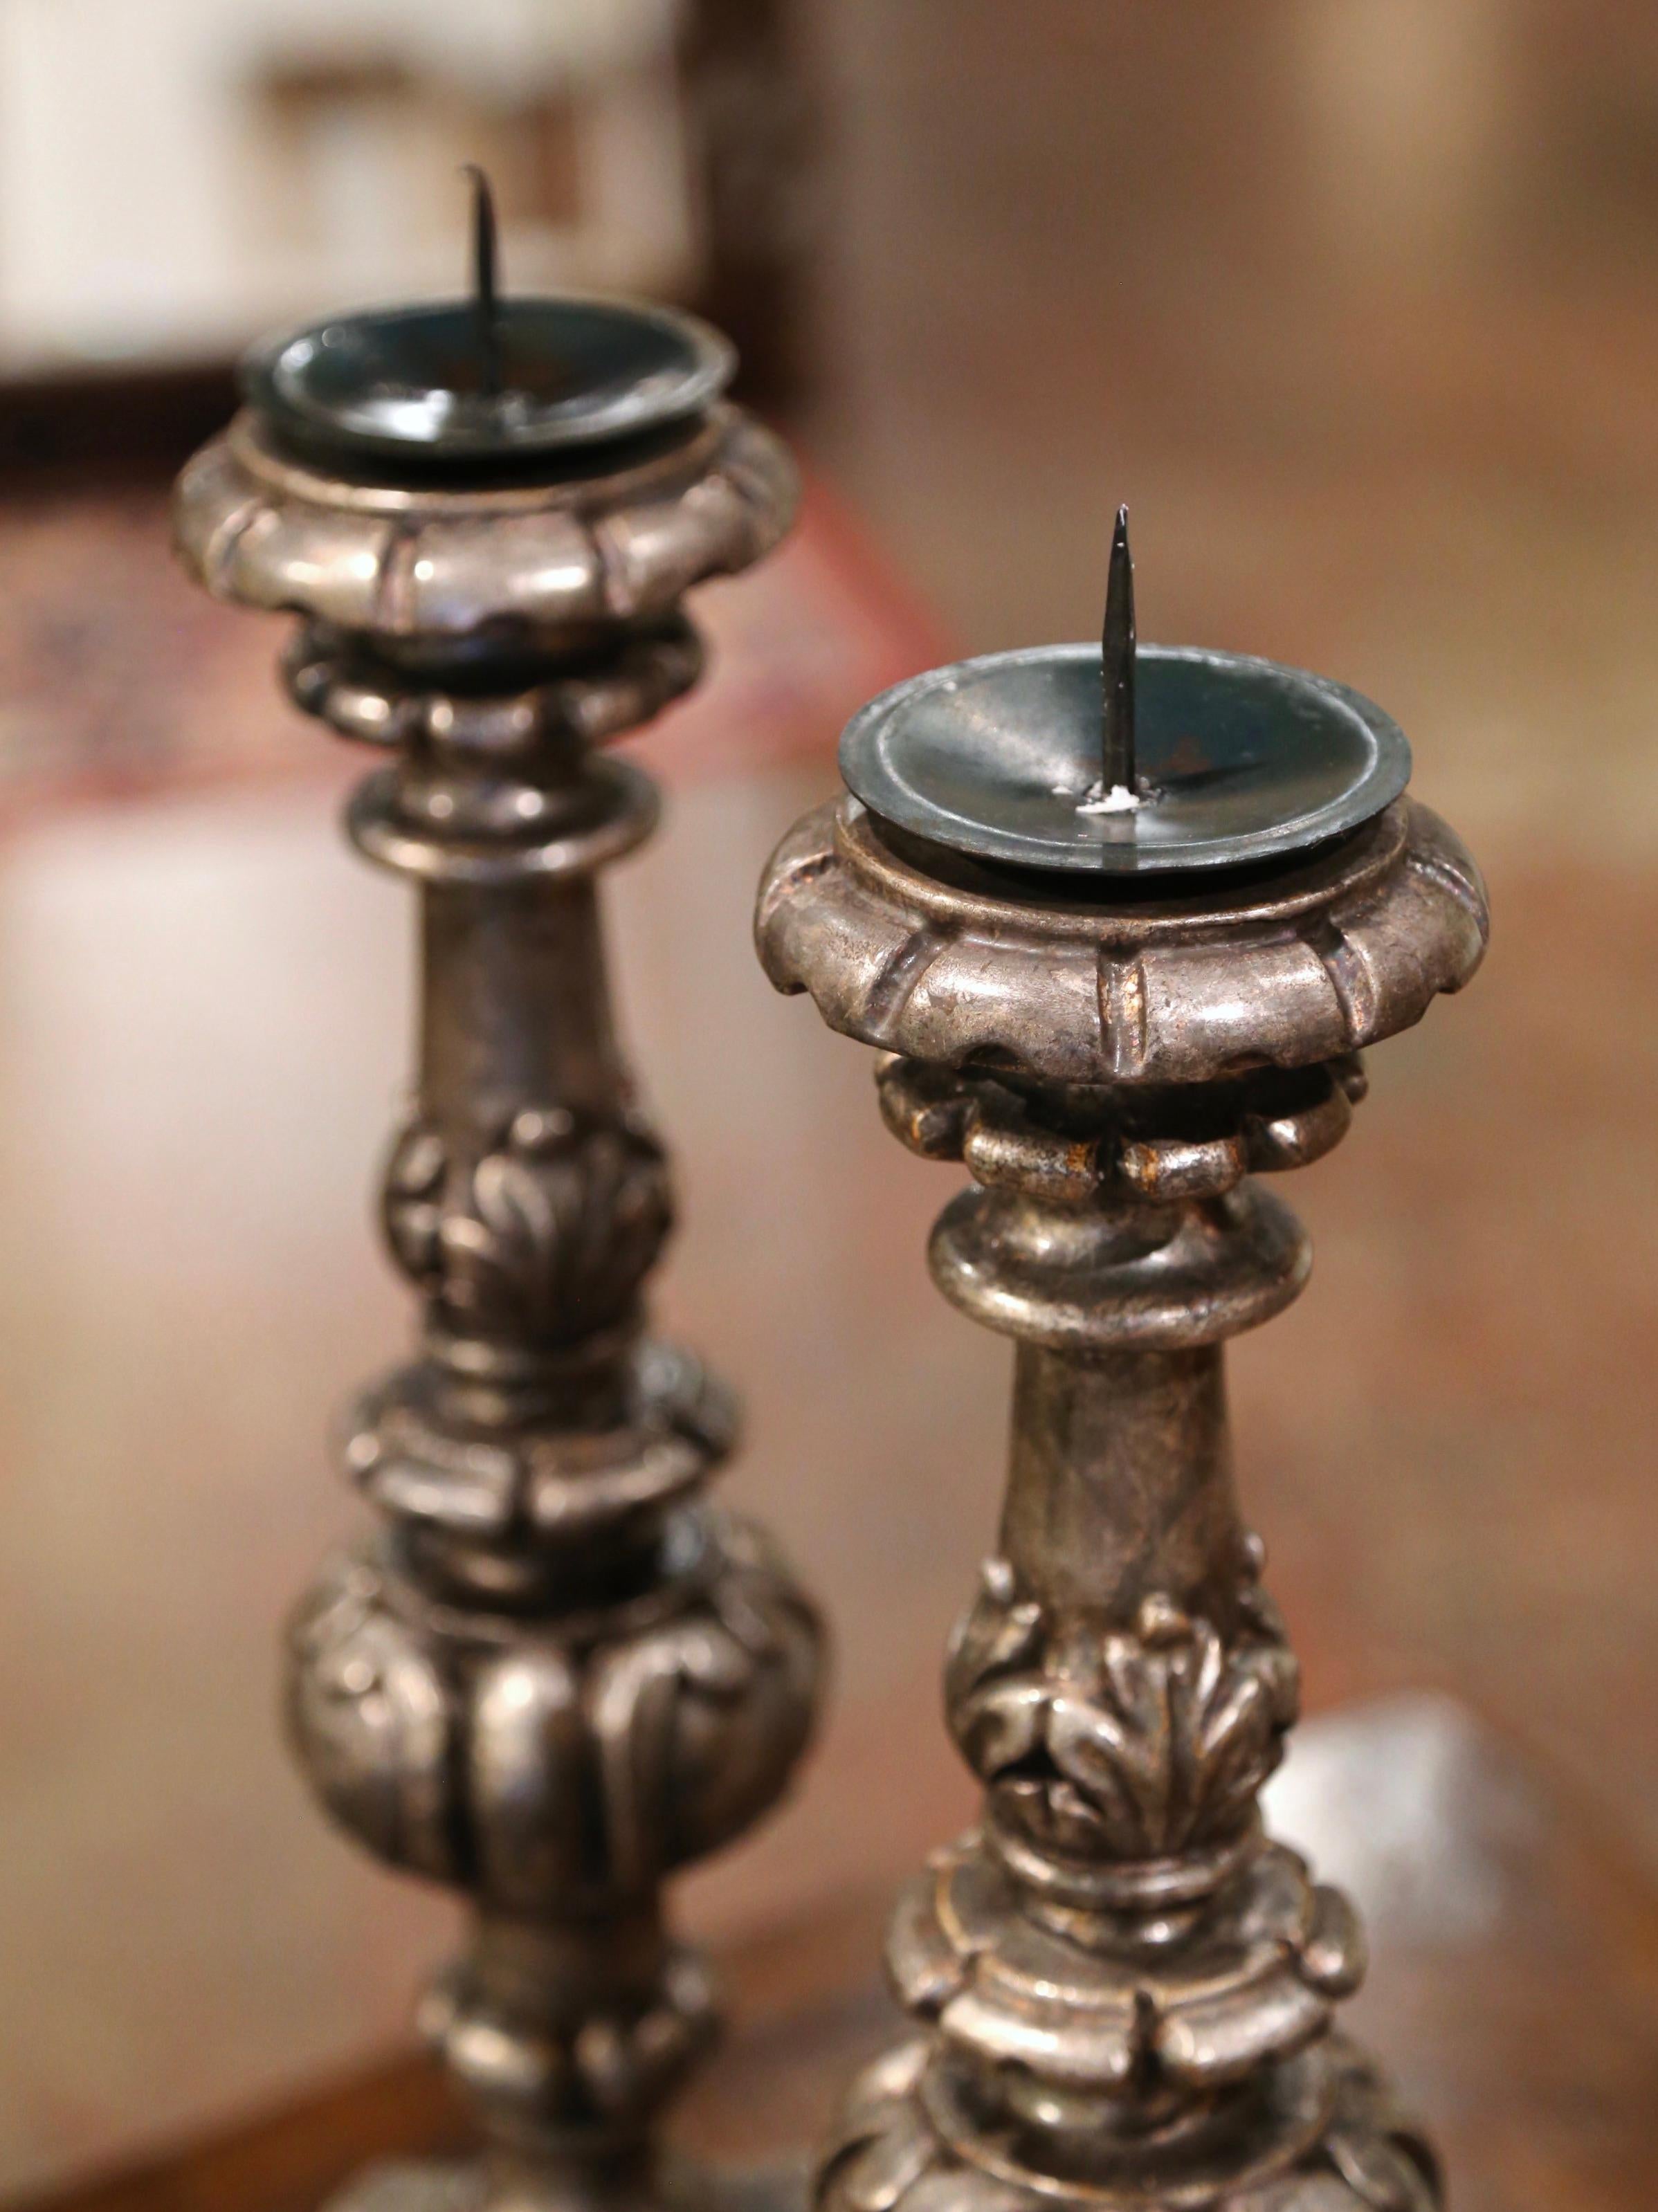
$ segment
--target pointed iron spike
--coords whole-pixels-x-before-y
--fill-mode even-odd
[[[479,356],[480,388],[487,398],[498,398],[503,387],[498,285],[498,232],[493,194],[486,174],[479,165],[466,164],[464,170],[472,184],[472,296]]]
[[[1138,791],[1135,736],[1135,665],[1136,635],[1132,555],[1129,549],[1127,509],[1125,504],[1118,508],[1110,554],[1107,595],[1102,629],[1102,785],[1105,794],[1117,788]]]

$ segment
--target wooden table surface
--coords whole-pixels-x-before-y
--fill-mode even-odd
[[[1658,1897],[1547,1778],[1448,1699],[1389,1699],[1312,1724],[1272,1802],[1274,1820],[1357,1891],[1369,1914],[1376,1964],[1347,2017],[1388,2060],[1446,2153],[1458,2212],[1637,2212],[1658,2200]],[[693,2155],[748,2165],[792,2159],[815,2136],[836,2085],[895,2032],[897,2019],[874,1968],[887,1899],[865,1892],[832,1899],[793,1926],[734,1948],[720,1963],[733,2029],[681,2107],[677,2138]],[[464,2148],[467,2127],[440,2073],[425,2057],[407,2051],[173,2154],[28,2203],[26,2212],[301,2212],[367,2161]]]
[[[1109,513],[1132,502],[1145,629],[1323,668],[1384,702],[1417,747],[1418,785],[1490,871],[1497,933],[1477,986],[1377,1057],[1359,1131],[1292,1190],[1319,1248],[1311,1292],[1234,1359],[1239,1475],[1316,1698],[1406,1681],[1448,1683],[1544,1749],[1658,1867],[1658,1607],[1652,1600],[1658,1279],[1643,1219],[1658,1182],[1658,768],[1653,519],[1658,509],[1658,198],[1651,0],[1354,6],[847,0],[805,9],[833,100],[808,446],[967,651],[1095,632]],[[8,1528],[0,1552],[0,2162],[12,2191],[201,2130],[396,2033],[415,1978],[451,1939],[444,1902],[356,1860],[314,1820],[268,1724],[276,1622],[353,1510],[323,1466],[326,1411],[405,1339],[406,1307],[369,1242],[362,1192],[405,1060],[406,918],[392,891],[335,855],[324,792],[276,788],[323,756],[270,681],[276,630],[193,595],[163,562],[157,490],[112,501],[10,501],[0,542],[0,821],[17,825],[0,878],[0,1432]],[[870,1914],[965,1790],[937,1716],[938,1654],[995,1519],[1007,1409],[1000,1351],[935,1297],[921,1253],[951,1176],[914,1162],[878,1127],[865,1055],[767,990],[747,949],[749,893],[769,841],[830,786],[837,716],[893,675],[870,608],[816,533],[708,604],[720,652],[702,701],[644,741],[679,781],[669,832],[616,882],[616,969],[634,1052],[677,1155],[687,1209],[662,1317],[732,1375],[749,1403],[750,1438],[722,1494],[776,1528],[826,1603],[841,1644],[828,1732],[796,1805],[683,1903],[728,1943],[867,1882]],[[1655,2105],[1649,1905],[1570,1818],[1518,1926],[1421,1970],[1376,1912],[1378,1970],[1363,2003],[1444,2130],[1461,2206],[1653,2203],[1645,2107]],[[437,2121],[427,2093],[399,2071],[129,2181],[169,2201],[307,2202],[374,2140]],[[728,1962],[744,2022],[686,2122],[712,2130],[769,2049],[760,1960],[817,1955],[792,1935]],[[817,2123],[831,2039],[800,2003],[781,2130]],[[817,763],[755,769],[811,723]],[[156,794],[142,807],[59,802],[117,786]]]

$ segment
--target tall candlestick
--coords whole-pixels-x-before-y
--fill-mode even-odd
[[[711,2193],[661,2162],[654,2121],[715,2024],[707,1973],[664,1923],[664,1878],[744,1832],[785,1787],[812,1720],[818,1639],[814,1611],[756,1528],[711,1510],[699,1493],[733,1439],[732,1398],[693,1356],[649,1336],[641,1294],[672,1218],[666,1163],[620,1052],[606,987],[597,876],[653,830],[658,799],[643,772],[598,750],[689,690],[702,659],[682,594],[767,552],[791,517],[794,474],[774,438],[708,392],[708,362],[665,313],[553,301],[493,304],[493,215],[478,191],[475,303],[418,313],[413,378],[439,339],[470,357],[487,412],[414,404],[375,380],[410,329],[395,313],[340,323],[265,350],[249,374],[256,405],[195,458],[178,488],[178,538],[192,571],[218,597],[301,617],[284,670],[299,706],[386,756],[349,803],[351,839],[416,888],[423,926],[416,1100],[390,1151],[381,1205],[391,1255],[425,1302],[419,1354],[362,1396],[346,1425],[343,1461],[382,1528],[325,1570],[292,1625],[288,1710],[299,1757],[330,1814],[383,1860],[469,1893],[477,1909],[471,1947],[428,1999],[422,2020],[478,2112],[487,2148],[477,2166],[398,2168],[357,2185],[352,2201],[386,2212],[454,2212],[458,2205],[617,2211]],[[594,373],[515,412],[514,382],[533,349]]]
[[[923,1158],[964,1162],[974,1182],[940,1216],[929,1252],[938,1286],[972,1319],[1016,1340],[1012,1452],[999,1536],[947,1660],[948,1725],[986,1790],[982,1818],[904,1893],[890,1927],[887,1966],[914,2030],[853,2085],[814,2183],[821,2212],[1435,2212],[1437,2165],[1375,2067],[1333,2025],[1365,1955],[1351,1908],[1263,1832],[1255,1802],[1297,1711],[1297,1671],[1233,1486],[1222,1360],[1224,1340],[1284,1310],[1306,1281],[1309,1246],[1293,1214],[1252,1178],[1318,1158],[1344,1136],[1364,1085],[1357,1050],[1402,1030],[1474,972],[1487,930],[1478,873],[1444,824],[1392,788],[1356,821],[1343,818],[1363,779],[1399,763],[1377,712],[1314,678],[1215,656],[1160,655],[1151,782],[1217,768],[1272,858],[1240,866],[1238,815],[1197,793],[1174,833],[1136,856],[1038,804],[1055,764],[1095,760],[1111,646],[1017,654],[934,672],[874,703],[848,730],[842,760],[858,793],[802,820],[767,867],[756,923],[761,960],[780,989],[809,992],[829,1025],[875,1048],[886,1124]],[[1309,744],[1333,724],[1353,737],[1308,785]],[[1184,766],[1167,741],[1176,708],[1192,750]]]

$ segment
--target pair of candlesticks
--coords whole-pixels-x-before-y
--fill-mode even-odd
[[[1432,2212],[1440,2197],[1433,2153],[1333,2020],[1364,1966],[1351,1909],[1262,1831],[1256,1801],[1297,1713],[1297,1671],[1232,1489],[1220,1347],[1297,1295],[1309,1252],[1295,1216],[1253,1179],[1327,1152],[1365,1089],[1358,1055],[1473,973],[1487,933],[1480,879],[1452,833],[1406,794],[1409,750],[1385,714],[1340,685],[1257,659],[1136,646],[1125,517],[1118,516],[1103,642],[983,658],[913,678],[854,717],[841,744],[847,793],[786,835],[762,881],[756,935],[767,975],[878,1054],[880,1110],[903,1143],[970,1174],[933,1232],[932,1271],[947,1297],[1017,1344],[1011,1471],[999,1539],[947,1660],[948,1723],[985,1789],[983,1816],[900,1899],[886,1962],[914,2030],[852,2086],[809,2186],[826,2212]],[[342,1455],[380,1532],[325,1570],[291,1627],[288,1711],[299,1756],[327,1811],[380,1858],[473,1894],[474,1938],[427,2001],[422,2022],[475,2106],[486,2148],[474,2165],[386,2168],[349,2192],[380,2212],[622,2212],[732,2201],[733,2179],[683,2170],[660,2149],[656,2118],[715,2026],[705,1970],[664,1928],[665,1877],[744,1832],[781,1793],[811,1731],[821,1632],[812,1605],[763,1535],[701,1498],[733,1433],[731,1399],[694,1357],[647,1334],[641,1292],[672,1218],[665,1153],[635,1101],[606,998],[596,876],[654,825],[650,780],[600,749],[686,693],[701,666],[684,594],[764,555],[791,520],[795,477],[776,438],[724,398],[730,349],[686,316],[610,302],[498,298],[491,210],[480,190],[472,301],[331,321],[251,357],[246,410],[184,472],[176,513],[185,559],[216,595],[301,617],[283,672],[300,707],[388,756],[349,802],[351,838],[418,888],[424,947],[418,1087],[384,1175],[386,1239],[425,1304],[420,1351],[352,1409]]]

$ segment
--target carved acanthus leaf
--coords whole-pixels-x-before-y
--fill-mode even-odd
[[[1297,1714],[1297,1669],[1267,1600],[1251,1586],[1240,1607],[1242,1632],[1228,1641],[1211,1620],[1190,1615],[1164,1595],[1146,1598],[1131,1630],[1101,1630],[1084,1620],[1053,1624],[1032,1601],[1015,1598],[1005,1563],[995,1562],[953,1645],[946,1689],[951,1727],[967,1758],[1032,1840],[1074,1857],[1154,1858],[1235,1834],[1248,1819],[1257,1792],[1278,1760],[1282,1737]]]
[[[404,1271],[440,1306],[452,1325],[535,1341],[556,1341],[587,1334],[619,1318],[631,1304],[671,1224],[671,1201],[661,1148],[635,1119],[586,1119],[559,1108],[530,1108],[520,1110],[481,1152],[459,1150],[423,1119],[411,1121],[396,1140],[386,1176],[382,1216],[390,1248]]]

